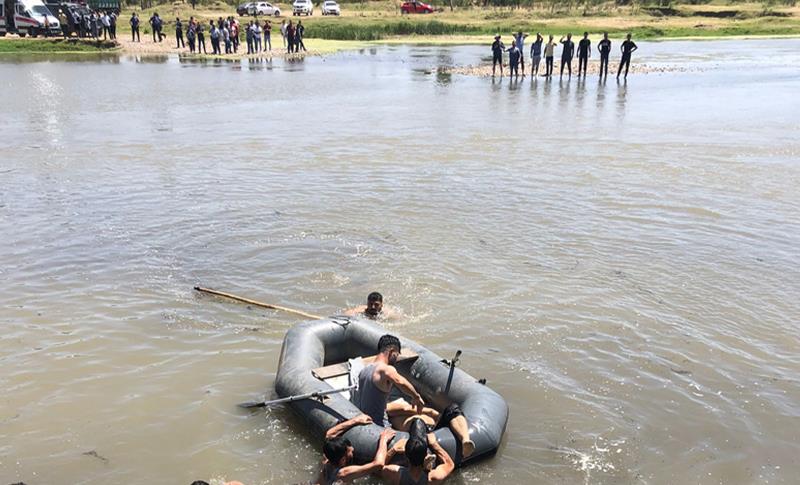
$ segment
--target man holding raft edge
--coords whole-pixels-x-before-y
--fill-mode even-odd
[[[372,461],[363,465],[353,465],[353,458],[354,448],[348,439],[342,436],[346,431],[355,426],[371,424],[373,420],[368,416],[363,414],[338,424],[327,431],[325,442],[323,446],[323,463],[315,485],[332,485],[351,481],[370,474],[380,474],[386,461],[388,443],[395,435],[395,431],[390,428],[385,428],[380,435],[377,451]]]
[[[370,417],[375,424],[386,427],[390,426],[399,431],[408,431],[416,418],[420,419],[430,429],[449,427],[461,445],[463,457],[468,457],[473,453],[475,445],[469,438],[469,429],[467,421],[457,404],[451,404],[441,413],[431,408],[425,407],[423,399],[410,382],[399,373],[394,366],[401,351],[401,344],[397,337],[387,334],[379,338],[378,353],[374,361],[361,370],[358,376],[358,388],[353,394],[351,400],[360,410]],[[387,402],[394,385],[398,387],[401,391],[412,399],[412,404],[401,398]]]

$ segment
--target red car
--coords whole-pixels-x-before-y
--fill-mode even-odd
[[[422,14],[433,13],[434,11],[433,6],[417,1],[404,1],[401,6],[401,14],[421,13]]]

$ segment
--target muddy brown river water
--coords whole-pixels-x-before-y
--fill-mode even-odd
[[[498,455],[457,472],[448,483],[525,484],[796,484],[800,473],[800,61],[800,40],[739,41],[641,43],[635,61],[685,65],[693,71],[631,76],[627,83],[564,80],[511,83],[451,74],[443,68],[477,63],[488,47],[382,47],[295,62],[204,63],[168,58],[1,59],[0,179],[0,483],[55,484],[187,484],[196,479],[238,479],[249,485],[298,483],[314,478],[320,447],[284,407],[251,414],[235,406],[271,390],[283,334],[297,318],[194,294],[196,283],[326,315],[361,302],[369,291],[378,290],[406,316],[388,327],[447,356],[462,348],[461,367],[505,396],[512,414]]]

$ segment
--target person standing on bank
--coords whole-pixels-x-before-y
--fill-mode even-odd
[[[184,40],[183,31],[183,24],[177,16],[176,19],[175,27],[176,43],[176,48],[186,47]]]
[[[568,33],[565,41],[563,36],[559,41],[563,46],[561,60],[560,73],[560,77],[563,78],[563,72],[565,65],[568,69],[568,74],[571,79],[571,62],[574,56],[575,48],[574,42],[571,39],[571,33]]]
[[[131,26],[132,42],[136,41],[137,42],[141,42],[140,37],[140,33],[139,28],[140,20],[136,12],[133,12],[131,18],[129,22]]]
[[[204,34],[204,29],[203,24],[199,22],[195,22],[196,27],[197,39],[197,53],[199,54],[202,46],[202,53],[207,55],[207,52]]]
[[[271,53],[271,28],[272,28],[270,20],[266,20],[263,27],[264,37],[264,50]]]
[[[280,26],[280,31],[282,36],[283,42],[283,47],[286,48],[287,46],[287,21],[283,20]]]
[[[297,53],[301,47],[303,51],[307,51],[303,41],[304,34],[305,30],[305,26],[302,25],[302,21],[298,20],[296,31],[296,43],[297,41],[296,49]]]
[[[195,53],[196,29],[194,22],[192,17],[188,24],[186,37],[188,42],[189,46],[190,53]]]
[[[598,43],[598,48],[600,55],[600,67],[599,71],[600,77],[607,76],[609,57],[611,49],[611,42],[608,38],[608,33],[604,31],[603,39]]]
[[[585,79],[586,75],[589,57],[591,57],[591,42],[588,38],[588,32],[584,32],[583,40],[582,38],[578,45],[578,54],[579,62],[578,75],[580,78],[581,72],[581,68]]]
[[[554,63],[554,55],[556,44],[553,35],[549,35],[549,40],[545,47],[544,52],[546,64],[546,77],[551,77],[552,75]]]
[[[543,39],[540,33],[536,33],[536,40],[532,43],[531,48],[530,57],[531,55],[531,76],[533,77],[538,76],[538,71],[540,63],[542,52]]]
[[[627,77],[632,53],[638,49],[636,45],[631,39],[631,35],[630,33],[626,35],[626,39],[621,46],[622,58],[618,69],[617,78],[618,80],[624,64],[625,68],[625,80]]]
[[[154,13],[149,20],[151,26],[152,32],[153,42],[160,42],[160,28],[161,20],[159,17],[157,12]]]

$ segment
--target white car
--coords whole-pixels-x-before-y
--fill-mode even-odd
[[[251,15],[257,15],[272,16],[279,17],[281,14],[279,7],[271,4],[267,2],[255,2],[249,7],[248,14]]]
[[[338,16],[341,14],[339,5],[336,1],[332,0],[327,0],[323,2],[321,7],[322,15],[334,15]]]
[[[295,0],[293,4],[293,16],[306,15],[313,15],[313,4],[311,0]]]

